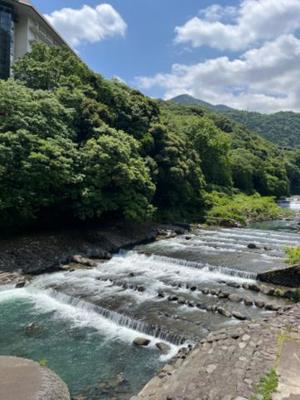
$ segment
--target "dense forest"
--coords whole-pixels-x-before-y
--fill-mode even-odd
[[[198,105],[214,112],[222,112],[229,118],[244,125],[249,129],[258,133],[270,141],[283,147],[292,148],[295,146],[300,146],[300,113],[290,112],[279,112],[271,114],[264,114],[256,112],[240,111],[221,104],[217,105],[213,105],[188,95],[180,95],[171,100],[177,104],[194,105]]]
[[[257,193],[279,197],[300,191],[300,151],[284,151],[221,114],[209,112],[193,106],[187,107],[148,98],[117,80],[107,80],[92,71],[73,54],[64,48],[49,47],[38,43],[30,53],[14,65],[14,78],[0,83],[0,227],[26,227],[36,222],[69,218],[75,220],[90,220],[107,215],[138,220],[150,218],[163,219],[199,219],[208,205],[207,192],[220,191],[230,194],[241,191],[247,194]]]

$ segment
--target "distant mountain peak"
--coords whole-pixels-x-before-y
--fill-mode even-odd
[[[171,102],[178,103],[176,104],[196,105],[202,106],[210,109],[216,111],[226,111],[231,110],[233,109],[225,105],[221,104],[214,105],[205,101],[195,98],[192,96],[188,94],[183,94],[175,97],[169,100]]]

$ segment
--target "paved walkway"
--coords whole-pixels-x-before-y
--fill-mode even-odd
[[[300,335],[300,305],[295,305],[289,309],[281,310],[274,316],[253,322],[249,322],[231,327],[211,334],[205,339],[201,341],[200,345],[188,355],[183,354],[164,368],[157,376],[152,379],[134,400],[248,400],[255,394],[257,385],[261,378],[274,367],[280,375],[278,393],[274,394],[273,400],[300,400],[300,349],[299,345]]]
[[[70,400],[70,395],[67,387],[60,378],[47,368],[41,367],[38,363],[21,358],[0,356],[0,400]]]
[[[279,362],[277,368],[277,372],[279,376],[279,383],[277,393],[274,394],[272,400],[300,400],[300,342],[299,338],[290,335],[284,340],[280,354]]]

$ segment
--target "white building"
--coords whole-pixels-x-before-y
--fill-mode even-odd
[[[30,0],[0,0],[0,79],[6,79],[10,75],[12,63],[18,58],[21,57],[27,52],[31,50],[31,47],[34,42],[43,42],[49,45],[62,45],[69,46],[32,4]]]

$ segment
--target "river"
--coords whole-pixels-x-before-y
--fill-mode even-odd
[[[115,255],[111,260],[100,264],[96,268],[47,274],[37,277],[25,288],[2,287],[0,293],[0,354],[26,357],[45,363],[62,377],[69,386],[74,398],[94,400],[99,399],[128,399],[141,388],[168,359],[176,354],[180,347],[195,343],[210,331],[238,323],[244,318],[257,318],[271,313],[270,308],[261,305],[283,306],[286,301],[249,289],[257,284],[256,277],[258,272],[284,267],[284,247],[300,245],[299,220],[298,216],[290,221],[275,221],[256,224],[244,229],[198,228],[191,234],[157,242]],[[140,348],[132,345],[132,341],[139,336],[151,339],[151,344],[146,348]],[[281,204],[300,212],[300,199],[292,199]],[[169,354],[161,354],[155,346],[159,341],[169,345]],[[256,248],[248,249],[250,243],[255,244]]]

